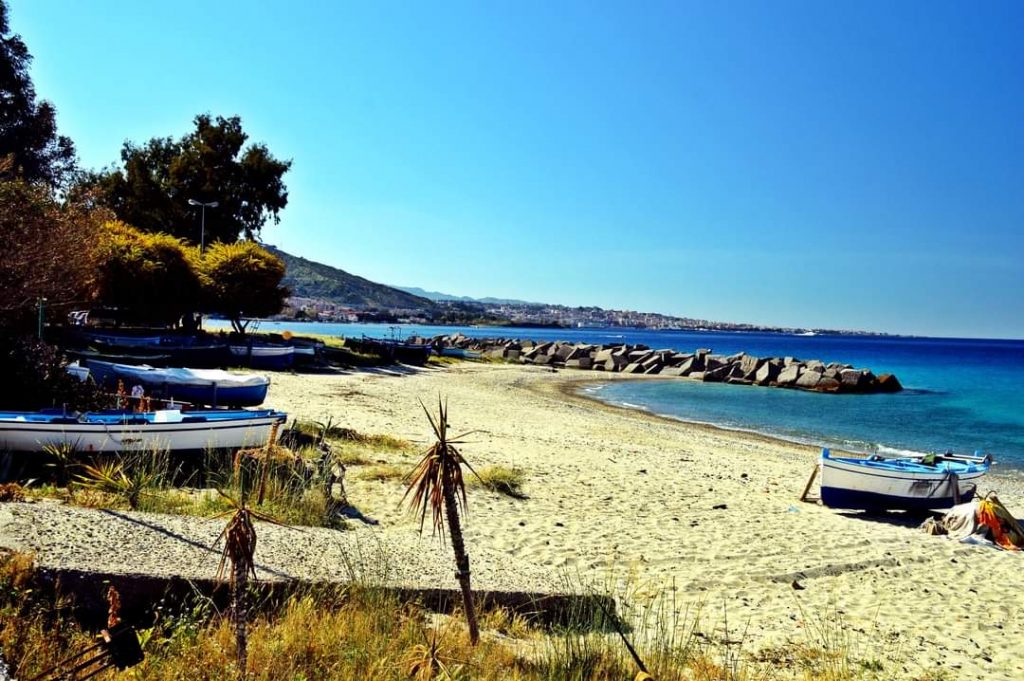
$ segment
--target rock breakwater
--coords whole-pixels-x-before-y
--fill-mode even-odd
[[[892,393],[904,389],[894,374],[876,375],[872,370],[835,362],[826,363],[820,359],[802,360],[795,357],[759,357],[743,353],[728,355],[715,354],[709,349],[698,349],[693,352],[681,352],[669,349],[652,349],[644,345],[599,345],[562,342],[536,342],[528,340],[497,338],[471,338],[459,334],[413,340],[433,345],[437,351],[450,350],[477,352],[484,356],[508,361],[584,370],[679,377],[699,381],[786,388],[828,393]]]

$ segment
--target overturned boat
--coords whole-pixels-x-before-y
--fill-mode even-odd
[[[832,456],[828,449],[823,449],[820,461],[821,471],[821,500],[824,505],[833,508],[876,511],[891,510],[922,510],[946,508],[968,501],[975,496],[978,480],[988,472],[992,461],[989,456],[961,456],[949,454],[914,457],[886,458],[875,456],[861,458]]]
[[[87,365],[96,381],[113,387],[119,379],[127,386],[142,385],[148,394],[162,399],[201,405],[242,407],[260,405],[265,399],[271,378],[261,374],[236,374],[217,369],[159,368],[146,365],[129,365],[88,359]]]

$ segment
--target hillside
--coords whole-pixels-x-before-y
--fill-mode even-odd
[[[467,296],[458,296],[435,291],[428,291],[419,287],[397,286],[396,289],[434,301],[444,301],[499,305],[541,305],[543,304],[515,299],[497,298],[493,297],[475,298]]]
[[[323,300],[341,306],[359,308],[398,309],[412,309],[429,310],[435,308],[435,304],[430,300],[384,285],[376,283],[334,267],[289,254],[272,246],[265,247],[282,259],[286,266],[286,274],[283,282],[291,291],[293,297]]]

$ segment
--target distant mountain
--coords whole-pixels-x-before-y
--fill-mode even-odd
[[[432,309],[437,306],[428,298],[411,294],[403,290],[376,283],[334,267],[289,254],[272,246],[264,246],[285,262],[286,272],[283,282],[291,291],[293,297],[323,300],[341,306],[359,308],[398,309]]]
[[[433,291],[427,291],[418,287],[410,287],[396,286],[396,288],[407,293],[439,302],[449,301],[473,303],[477,303],[501,305],[540,305],[540,303],[536,303],[514,299],[508,299],[489,297],[479,298],[475,298],[467,296],[456,296],[449,294]]]

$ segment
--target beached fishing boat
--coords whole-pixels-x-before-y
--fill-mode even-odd
[[[364,336],[360,338],[345,338],[345,346],[356,352],[377,356],[386,359],[406,364],[421,366],[425,365],[432,353],[432,346],[421,343],[413,343],[390,339],[381,339]]]
[[[82,359],[94,359],[124,364],[148,364],[154,366],[183,366],[209,368],[216,368],[230,364],[232,356],[226,344],[217,342],[198,342],[164,343],[156,345],[116,345],[97,341],[90,344],[97,350],[67,348],[66,352],[70,355]]]
[[[236,361],[241,359],[248,367],[272,370],[285,370],[291,367],[294,361],[295,353],[295,348],[291,346],[276,345],[248,344],[246,345],[230,345],[230,351]]]
[[[97,382],[106,386],[112,393],[116,388],[117,381],[123,381],[126,387],[142,385],[147,395],[163,399],[202,405],[243,407],[260,405],[265,400],[270,381],[269,377],[259,374],[234,374],[218,369],[159,368],[146,365],[130,365],[90,360],[86,363]]]
[[[991,462],[990,456],[974,456],[937,455],[929,457],[884,458],[877,456],[865,458],[833,457],[828,449],[823,449],[820,462],[821,470],[821,499],[823,504],[832,508],[870,510],[874,511],[900,509],[919,510],[946,508],[970,500],[975,494],[978,480],[988,472]]]
[[[121,410],[72,414],[41,412],[0,412],[0,449],[12,452],[38,452],[48,445],[69,445],[82,452],[111,452],[165,450],[174,452],[231,449],[259,445],[267,441],[273,424],[286,422],[287,414],[269,409],[259,410],[165,410],[139,413]]]

